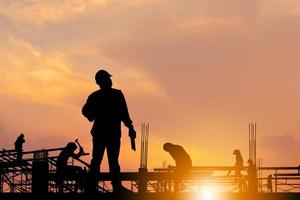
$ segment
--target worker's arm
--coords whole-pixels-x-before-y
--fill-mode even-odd
[[[94,103],[93,97],[94,96],[90,95],[87,100],[85,104],[82,109],[82,114],[91,122],[93,121],[95,117],[94,114],[94,109],[95,109],[93,105],[94,104],[93,101]]]
[[[131,146],[132,150],[136,150],[135,140],[136,136],[136,132],[133,125],[129,115],[128,109],[125,98],[122,92],[120,90],[120,96],[121,112],[122,120],[125,126],[128,127],[129,130],[128,135],[130,138],[131,142]]]
[[[84,153],[84,151],[82,147],[80,147],[80,149],[78,153],[76,155],[75,153],[71,156],[75,159],[77,159],[81,157]]]

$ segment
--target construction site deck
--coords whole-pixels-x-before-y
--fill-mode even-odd
[[[100,173],[99,178],[98,193],[90,196],[79,188],[74,176],[65,181],[65,190],[63,194],[58,193],[54,178],[57,155],[62,148],[56,148],[52,149],[46,149],[24,152],[24,159],[20,162],[16,160],[16,152],[13,150],[0,150],[0,158],[1,164],[0,199],[6,200],[11,199],[33,199],[35,193],[41,186],[41,182],[46,182],[47,192],[43,194],[49,199],[126,199],[144,199],[201,199],[206,200],[205,197],[201,197],[201,191],[203,186],[214,185],[214,191],[215,199],[300,199],[299,189],[300,183],[300,166],[274,167],[258,167],[258,193],[254,195],[240,190],[240,182],[236,182],[234,175],[227,175],[230,170],[234,171],[234,166],[195,166],[184,176],[182,181],[186,187],[182,191],[174,192],[174,170],[172,167],[164,168],[156,168],[152,170],[141,167],[135,172],[123,172],[119,175],[123,183],[132,193],[120,196],[112,191],[110,185],[111,177],[110,173]],[[48,169],[44,172],[40,172],[38,168],[34,168],[35,163],[41,162],[46,163]],[[88,168],[88,164],[80,159],[73,159],[70,164],[80,164]],[[272,176],[270,189],[270,180],[268,181],[270,175]],[[39,180],[46,176],[46,180]],[[46,173],[44,177],[41,173]],[[38,173],[38,177],[33,177]]]

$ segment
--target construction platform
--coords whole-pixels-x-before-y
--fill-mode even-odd
[[[11,194],[18,193],[23,194],[32,193],[34,188],[34,182],[37,187],[41,186],[40,181],[44,182],[45,191],[51,193],[58,193],[57,186],[54,179],[56,171],[56,162],[57,156],[62,148],[56,148],[52,149],[46,149],[24,152],[24,159],[20,162],[16,160],[16,152],[13,150],[0,150],[0,194],[9,196]],[[194,166],[182,179],[185,189],[181,193],[192,193],[199,192],[202,186],[213,185],[217,193],[234,193],[245,192],[241,190],[241,184],[246,185],[246,177],[242,177],[238,182],[233,174],[235,169],[233,166]],[[174,170],[172,167],[164,168],[157,168],[150,171],[142,165],[137,172],[122,172],[119,178],[123,181],[127,188],[136,193],[152,193],[157,194],[174,192]],[[300,192],[300,166],[292,167],[257,167],[258,177],[258,191],[261,193],[286,193],[291,192],[296,193]],[[110,187],[111,175],[108,173],[101,173],[98,178],[99,182],[98,192],[108,193],[112,192]],[[72,177],[75,179],[69,179],[65,181],[65,193],[76,193],[80,196],[83,191],[78,188],[78,177]],[[40,174],[34,176],[35,172],[34,167],[41,162],[47,166],[45,171]],[[88,164],[81,159],[72,160],[70,164],[77,164],[89,168]],[[42,179],[35,182],[34,177]],[[41,173],[38,169],[36,172]],[[41,176],[45,176],[44,180]],[[244,167],[243,171],[247,170]]]
[[[300,193],[259,193],[255,196],[244,193],[218,193],[213,197],[209,197],[201,196],[201,194],[195,193],[181,193],[177,194],[173,193],[165,193],[155,194],[151,193],[141,194],[131,194],[123,195],[125,194],[102,193],[94,195],[80,194],[73,194],[69,193],[65,194],[61,194],[53,193],[46,196],[34,196],[30,193],[5,193],[0,195],[0,200],[14,200],[18,199],[23,200],[42,199],[53,200],[100,200],[98,199],[105,200],[300,200]]]
[[[175,185],[179,182],[174,178],[176,169],[171,167],[159,168],[148,170],[147,166],[148,154],[148,146],[149,124],[142,124],[140,166],[136,172],[121,172],[120,177],[124,186],[132,192],[127,195],[113,193],[111,187],[111,182],[112,178],[110,173],[100,173],[98,177],[98,192],[95,198],[85,194],[84,188],[81,187],[85,180],[86,176],[65,176],[63,188],[63,194],[59,192],[55,177],[57,172],[56,165],[57,159],[62,147],[29,151],[24,151],[22,161],[18,160],[16,151],[12,149],[8,150],[4,149],[0,150],[0,200],[13,199],[32,199],[36,197],[44,198],[44,196],[33,196],[42,190],[48,199],[111,199],[141,199],[158,200],[170,199],[187,200],[192,199],[202,200],[261,199],[300,199],[300,166],[289,166],[263,167],[260,161],[256,167],[257,173],[257,186],[258,192],[256,196],[251,196],[247,193],[248,189],[247,167],[243,167],[240,178],[234,175],[236,170],[234,166],[194,166],[181,178],[180,182],[181,186],[180,191],[175,191]],[[256,161],[256,125],[249,124],[249,157]],[[83,160],[78,158],[73,158],[67,165],[80,166],[85,173],[89,170],[90,165]],[[202,194],[206,187],[211,187],[216,198],[208,197],[203,197]]]

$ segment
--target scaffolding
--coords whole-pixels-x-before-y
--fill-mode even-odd
[[[56,162],[59,152],[64,148],[55,148],[51,149],[45,149],[23,152],[24,158],[20,161],[17,160],[17,152],[14,150],[8,150],[4,149],[0,150],[0,193],[31,193],[33,190],[33,178],[34,164],[38,162],[45,162],[47,167],[47,177],[46,188],[48,192],[57,193],[58,189],[56,182]],[[133,192],[146,193],[157,193],[174,192],[175,178],[176,167],[156,168],[149,172],[147,167],[148,157],[149,123],[143,123],[141,129],[141,146],[140,165],[137,172],[120,172],[120,180],[126,182],[125,186],[129,187]],[[215,192],[247,192],[247,167],[243,167],[241,178],[237,180],[235,175],[230,175],[230,171],[235,171],[235,166],[193,166],[189,172],[182,176],[180,192],[196,192],[207,186],[211,186]],[[284,167],[262,167],[262,159],[256,160],[256,123],[249,123],[249,159],[256,161],[258,178],[257,178],[258,192],[265,193],[288,193],[300,191],[300,166]],[[105,193],[112,192],[111,188],[107,183],[112,181],[111,173],[105,172],[101,172],[98,178],[98,191]],[[78,188],[77,176],[64,179],[64,192],[84,192],[83,188]],[[85,172],[89,171],[89,164],[80,159],[72,159],[70,165],[78,164],[85,167]],[[88,155],[87,153],[82,155]]]
[[[18,162],[16,158],[16,152],[13,150],[0,150],[0,172],[1,177],[0,182],[0,193],[28,193],[32,192],[32,175],[33,163],[42,160],[46,161],[49,167],[49,173],[48,192],[58,192],[55,180],[56,165],[57,153],[63,148],[57,148],[53,149],[46,149],[24,152],[24,159]],[[234,171],[234,166],[195,166],[182,178],[183,187],[182,192],[194,192],[199,190],[206,185],[214,185],[216,192],[239,192],[239,184],[235,179],[235,175],[227,175],[230,170]],[[127,186],[133,191],[152,193],[170,192],[174,191],[174,167],[156,168],[149,172],[144,170],[139,170],[139,172],[123,172],[119,175],[121,180],[128,183]],[[276,193],[289,192],[299,192],[300,188],[300,166],[293,167],[258,167],[256,171],[262,176],[258,178],[259,192],[272,192]],[[111,181],[111,173],[101,173],[98,178],[99,182],[99,191],[106,192],[112,192],[105,182]],[[74,192],[76,186],[74,180],[65,180],[65,192]],[[246,173],[246,166],[242,172],[244,178],[242,178],[243,184],[247,184]],[[84,165],[88,165],[82,160],[76,160]],[[76,190],[80,192],[83,190]]]
[[[55,148],[51,149],[44,149],[32,151],[23,152],[24,158],[20,161],[17,160],[17,154],[15,150],[8,150],[4,149],[0,150],[0,193],[32,193],[32,178],[33,166],[35,162],[42,161],[46,161],[48,168],[48,178],[49,176],[48,191],[51,192],[57,192],[57,187],[55,181],[56,165],[56,161],[58,154],[63,148]],[[70,191],[74,190],[74,181],[70,181],[66,180],[66,190]],[[84,161],[80,159],[76,159],[79,163],[87,165]],[[71,162],[72,166],[74,163],[74,158]],[[87,153],[83,155],[88,155]]]

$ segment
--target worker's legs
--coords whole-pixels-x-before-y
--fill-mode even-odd
[[[93,141],[92,159],[91,161],[90,170],[91,171],[94,173],[96,173],[100,171],[100,167],[103,157],[106,145],[100,140],[94,138]]]
[[[73,188],[73,192],[77,192],[79,188],[81,188],[82,176],[83,171],[81,167],[79,166],[72,166],[74,165],[70,166],[71,165],[67,166],[66,167],[66,171],[67,179],[70,180],[75,181],[74,187]]]
[[[92,158],[90,166],[90,170],[88,173],[87,177],[87,181],[86,188],[88,192],[94,192],[96,191],[96,187],[98,183],[98,176],[100,171],[100,167],[103,157],[106,145],[100,140],[96,140],[98,139],[93,138],[93,143]]]
[[[17,161],[22,161],[23,151],[22,149],[16,149],[17,157]]]
[[[65,175],[63,167],[64,168],[63,166],[57,166],[56,169],[56,183],[58,190],[59,193],[63,193],[64,187],[64,183]]]
[[[120,148],[120,139],[116,139],[113,141],[109,142],[109,143],[107,146],[107,153],[109,165],[110,172],[112,176],[112,182],[113,190],[115,191],[121,188],[120,171],[120,167],[118,159],[119,158]]]

